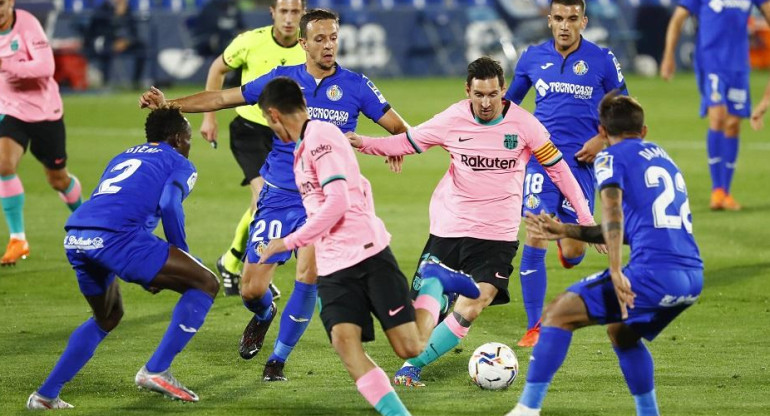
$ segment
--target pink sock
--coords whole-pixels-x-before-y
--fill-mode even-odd
[[[362,396],[374,407],[378,404],[383,397],[389,393],[394,391],[390,383],[389,377],[387,375],[380,367],[376,367],[371,370],[359,378],[356,382],[357,387]]]
[[[469,331],[469,327],[465,327],[460,324],[455,317],[453,312],[446,318],[444,322],[446,322],[447,326],[452,333],[460,339],[462,339],[466,336]]]
[[[433,326],[435,327],[438,323],[439,316],[440,312],[440,305],[438,301],[433,297],[429,295],[419,295],[413,304],[414,309],[423,309],[430,313],[433,318]]]

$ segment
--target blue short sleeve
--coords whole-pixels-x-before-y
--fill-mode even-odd
[[[624,185],[623,179],[624,167],[623,159],[609,150],[598,153],[594,161],[594,170],[597,183],[597,187],[599,190],[611,185],[617,186],[623,189]]]
[[[370,119],[376,122],[391,108],[389,104],[383,95],[371,80],[362,75],[360,89],[359,87],[360,97],[360,102],[361,106],[360,111]]]
[[[624,76],[622,72],[621,66],[615,55],[610,50],[606,50],[604,76],[602,83],[605,93],[607,93],[618,88],[621,94],[626,95],[628,94]]]
[[[688,10],[689,11],[691,15],[697,15],[698,13],[699,7],[700,9],[701,0],[679,0],[679,1],[678,5]]]
[[[276,71],[277,67],[266,74],[259,77],[241,86],[241,92],[247,104],[254,105],[258,102],[260,95],[267,83],[277,76]]]

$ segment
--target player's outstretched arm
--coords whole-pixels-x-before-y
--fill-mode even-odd
[[[240,87],[217,91],[207,91],[201,92],[188,96],[171,100],[166,100],[162,91],[152,86],[151,89],[145,92],[140,98],[139,103],[141,108],[146,108],[155,109],[167,102],[175,104],[179,107],[182,112],[189,113],[196,113],[213,111],[240,106],[246,104],[246,102],[241,91]]]
[[[556,220],[549,214],[542,212],[537,216],[527,211],[525,219],[528,234],[535,238],[545,240],[556,240],[564,238],[569,238],[595,244],[604,244],[604,238],[601,225],[583,226],[575,224],[565,224]]]
[[[184,227],[185,217],[182,205],[184,194],[182,190],[182,186],[175,182],[171,181],[164,186],[159,203],[164,232],[166,238],[169,243],[186,252],[190,252],[186,242],[186,235]]]
[[[660,74],[663,79],[667,81],[672,79],[676,70],[676,64],[675,51],[681,34],[682,28],[690,13],[685,7],[677,6],[667,28],[665,46],[660,69]]]
[[[377,121],[380,125],[392,134],[404,133],[408,130],[409,126],[406,122],[395,110],[391,108]],[[388,156],[385,161],[389,166],[390,170],[395,173],[401,173],[404,160],[403,156]]]
[[[205,87],[206,91],[221,91],[224,83],[225,75],[233,69],[226,65],[222,55],[219,55],[212,63],[209,69]],[[203,120],[200,128],[200,132],[203,138],[209,142],[215,142],[218,134],[218,125],[215,112],[205,112],[203,116]]]
[[[609,256],[609,270],[618,300],[620,307],[622,320],[628,317],[627,307],[633,308],[635,295],[631,288],[630,282],[622,271],[623,217],[622,201],[623,191],[619,187],[610,185],[603,188],[600,192],[603,222],[602,229]]]

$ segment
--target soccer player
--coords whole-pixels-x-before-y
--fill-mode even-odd
[[[749,85],[749,58],[748,23],[752,4],[758,7],[770,24],[770,0],[720,1],[690,0],[679,0],[679,4],[675,10],[667,28],[666,45],[660,70],[662,78],[668,81],[673,78],[676,68],[675,50],[684,24],[689,16],[695,16],[698,21],[698,29],[694,63],[697,83],[701,98],[700,117],[708,116],[707,149],[708,161],[712,183],[710,206],[711,210],[740,210],[741,206],[731,194],[731,186],[737,160],[741,119],[751,115],[751,105]]]
[[[65,226],[67,234],[63,242],[67,257],[75,271],[80,289],[93,311],[93,316],[74,331],[58,362],[45,381],[27,400],[27,409],[69,408],[74,407],[59,398],[60,391],[88,362],[101,342],[119,323],[123,315],[122,299],[116,274],[124,281],[138,284],[152,293],[167,289],[180,293],[181,297],[173,311],[170,324],[156,351],[136,375],[135,382],[139,387],[155,391],[177,400],[197,402],[198,396],[175,379],[169,368],[174,358],[200,329],[219,289],[219,284],[214,274],[190,255],[185,236],[182,202],[191,192],[197,177],[196,169],[188,159],[191,137],[190,125],[177,108],[163,107],[150,112],[145,123],[147,143],[130,147],[110,161],[90,199],[71,215]],[[162,223],[167,242],[152,234],[160,219]]]
[[[544,312],[540,340],[533,350],[526,382],[518,403],[509,416],[539,415],[541,406],[552,378],[565,359],[574,331],[582,327],[599,324],[607,325],[607,331],[640,416],[659,415],[655,394],[653,360],[641,338],[651,341],[674,319],[697,300],[703,285],[703,264],[692,233],[692,221],[684,178],[675,163],[660,146],[644,140],[647,130],[642,107],[632,98],[612,93],[603,99],[600,106],[601,134],[612,145],[597,156],[594,165],[602,207],[602,224],[589,227],[561,223],[544,214],[527,214],[527,229],[541,238],[554,239],[568,237],[589,242],[606,244],[609,252],[609,268],[587,277],[571,286],[548,305]],[[631,247],[630,260],[624,268],[622,243],[627,240]]]
[[[283,238],[272,239],[258,260],[262,263],[275,254],[315,244],[319,276],[318,288],[321,318],[333,345],[360,392],[379,413],[385,415],[410,415],[393,389],[385,372],[365,353],[362,343],[375,339],[371,313],[378,318],[394,351],[399,357],[410,358],[420,353],[437,321],[444,291],[457,291],[470,298],[479,297],[479,288],[468,275],[455,272],[432,261],[423,262],[420,267],[424,277],[416,301],[412,304],[407,283],[389,247],[390,236],[381,220],[375,214],[370,182],[362,176],[354,153],[342,132],[334,124],[310,119],[299,84],[287,77],[277,77],[264,87],[258,103],[270,126],[284,143],[296,143],[294,170],[296,181],[308,214],[308,222]]]
[[[626,93],[626,87],[619,63],[611,51],[583,39],[581,34],[587,24],[584,0],[552,0],[547,23],[554,39],[528,48],[517,63],[514,78],[505,98],[520,105],[530,88],[534,86],[536,107],[534,115],[550,132],[552,141],[562,153],[589,204],[593,212],[595,193],[594,177],[590,164],[595,156],[604,146],[598,135],[598,119],[597,106],[603,96],[614,89],[619,89]],[[517,344],[522,347],[531,347],[536,344],[540,331],[540,319],[547,289],[546,255],[549,242],[526,234],[519,270],[523,302],[527,317],[527,331]],[[541,164],[536,160],[530,160],[526,168],[523,211],[537,213],[543,210],[566,223],[577,223],[576,211],[545,173]],[[582,261],[587,250],[586,243],[572,239],[557,240],[558,255],[561,265],[571,269]],[[604,253],[603,247],[597,246],[599,252]]]
[[[224,52],[213,61],[209,69],[205,90],[213,91],[222,89],[225,75],[235,69],[241,69],[241,83],[245,84],[280,65],[296,65],[305,62],[305,53],[299,42],[299,21],[305,10],[305,0],[273,0],[270,8],[273,24],[240,34],[227,47]],[[219,258],[216,264],[217,270],[221,276],[225,295],[238,295],[240,279],[250,223],[253,218],[257,200],[264,182],[259,172],[272,146],[272,133],[258,109],[253,106],[246,105],[235,108],[237,115],[230,124],[230,149],[244,176],[241,186],[249,185],[252,196],[251,203],[236,226],[234,238],[227,252]],[[213,143],[217,140],[218,128],[215,112],[205,112],[200,130],[204,139]],[[271,283],[274,299],[278,298],[280,294]]]
[[[770,82],[768,82],[765,91],[761,100],[754,110],[751,116],[750,122],[753,129],[758,130],[762,129],[764,127],[764,123],[763,118],[767,110],[770,105]]]
[[[14,0],[0,0],[0,201],[10,233],[10,240],[0,261],[1,266],[14,265],[21,258],[26,258],[30,251],[25,232],[23,210],[26,196],[17,169],[21,158],[29,146],[33,155],[43,164],[48,183],[57,191],[70,210],[75,210],[81,203],[81,185],[76,177],[68,173],[66,165],[65,131],[62,104],[58,84],[53,80],[54,68],[53,53],[44,31],[36,18],[25,10],[14,10]]]
[[[576,210],[581,224],[594,224],[587,202],[561,153],[549,139],[549,133],[534,116],[515,104],[503,100],[505,85],[503,70],[498,62],[483,56],[469,64],[465,90],[469,99],[458,102],[429,120],[405,133],[381,139],[349,135],[351,144],[365,154],[384,155],[401,155],[421,153],[433,146],[440,146],[451,154],[450,168],[434,190],[430,205],[430,234],[421,259],[434,257],[451,268],[469,273],[479,284],[482,294],[477,300],[459,296],[451,314],[446,317],[431,335],[429,346],[418,356],[407,361],[396,374],[395,383],[419,387],[421,369],[455,347],[468,332],[471,324],[488,305],[509,303],[508,281],[513,268],[511,264],[518,247],[517,235],[521,216],[521,205],[525,166],[533,155],[545,167],[545,171]],[[418,272],[413,281],[413,290],[419,289],[423,276]]]
[[[266,83],[278,76],[287,76],[298,83],[306,99],[310,118],[331,122],[344,131],[354,131],[360,112],[393,134],[406,131],[408,125],[393,109],[371,80],[362,75],[340,67],[336,62],[339,23],[337,14],[323,9],[315,9],[307,12],[300,20],[300,43],[306,54],[306,64],[293,66],[281,66],[241,87],[218,91],[207,91],[174,100],[184,112],[206,112],[248,104],[256,104]],[[245,359],[253,358],[261,348],[267,331],[277,310],[268,287],[277,266],[290,258],[292,252],[280,253],[262,263],[258,263],[264,249],[271,239],[284,237],[302,225],[307,218],[294,177],[294,146],[274,137],[273,148],[260,172],[265,181],[258,203],[257,212],[251,226],[241,289],[244,306],[255,314],[245,329],[240,345],[240,354]],[[286,360],[307,327],[313,314],[317,291],[317,276],[313,246],[296,249],[297,263],[297,276],[294,289],[282,314],[279,333],[273,351],[266,364],[263,374],[263,381],[286,381],[283,371]],[[140,105],[153,107],[166,100],[158,89],[151,89],[140,98]]]

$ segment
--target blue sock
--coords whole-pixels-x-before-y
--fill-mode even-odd
[[[187,344],[203,324],[206,316],[213,303],[213,298],[203,291],[196,289],[188,289],[180,298],[173,311],[171,321],[165,334],[156,350],[145,366],[147,371],[153,373],[163,372],[169,368],[174,358]]]
[[[723,169],[723,144],[725,140],[723,132],[709,129],[707,133],[707,151],[708,161],[712,182],[712,190],[719,188],[724,188]]]
[[[633,395],[637,411],[637,416],[659,416],[659,411],[656,400],[655,389],[647,393],[639,395]]]
[[[58,397],[61,390],[65,383],[69,382],[91,358],[99,344],[109,333],[101,329],[92,317],[82,324],[71,334],[67,346],[56,365],[38,391],[39,394],[47,398],[54,398]]]
[[[658,411],[654,391],[654,366],[652,357],[649,351],[640,339],[635,346],[631,348],[621,349],[614,346],[614,351],[618,357],[620,366],[625,378],[630,391],[637,403],[637,414],[641,416],[657,415]]]
[[[267,361],[276,360],[281,362],[285,362],[309,324],[311,318],[312,318],[317,295],[317,285],[304,283],[299,281],[295,281],[295,287],[286,305],[282,315],[278,335],[275,343],[273,352]]]
[[[542,312],[547,285],[545,255],[548,250],[525,245],[522,254],[520,266],[520,279],[522,290],[522,298],[528,321],[528,328],[533,328],[540,319]]]
[[[243,299],[243,303],[246,308],[254,314],[258,321],[263,321],[268,319],[270,315],[270,309],[273,301],[273,297],[272,292],[268,289],[262,297],[249,300]]]
[[[723,171],[723,187],[728,195],[729,194],[734,173],[738,154],[739,144],[739,137],[733,138],[726,138],[723,143],[722,152],[722,157],[723,163],[722,167]]]
[[[543,326],[541,330],[539,340],[533,350],[526,379],[526,385],[518,402],[530,408],[540,409],[549,385],[554,375],[564,361],[571,342],[572,332],[558,328]]]

